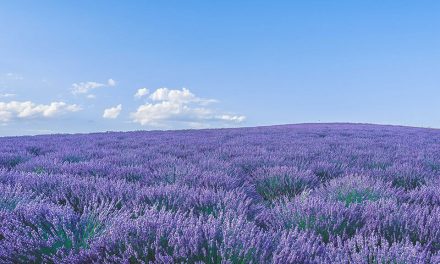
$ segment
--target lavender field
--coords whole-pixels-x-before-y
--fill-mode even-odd
[[[440,130],[376,125],[311,124],[232,129],[112,133],[0,138],[0,263],[440,263]]]

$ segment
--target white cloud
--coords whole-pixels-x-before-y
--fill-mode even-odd
[[[15,97],[16,95],[17,94],[7,93],[2,93],[4,94],[0,94],[0,98],[6,98]]]
[[[86,97],[89,99],[93,99],[96,98],[96,95],[92,94],[88,94]]]
[[[74,95],[81,94],[86,94],[91,90],[101,87],[105,86],[104,84],[95,82],[83,82],[79,83],[76,83],[72,84],[72,92]]]
[[[149,89],[145,88],[140,88],[140,90],[139,88],[134,96],[136,98],[141,98],[149,94]]]
[[[166,126],[177,123],[185,126],[194,127],[205,127],[214,122],[224,124],[239,123],[245,121],[245,116],[220,113],[212,109],[206,107],[206,105],[217,101],[216,100],[199,98],[185,88],[181,90],[173,90],[166,88],[159,88],[148,97],[151,101],[139,106],[136,112],[131,113],[131,117],[133,121],[142,125],[162,126]]]
[[[116,81],[112,79],[109,79],[106,84],[102,83],[94,82],[84,82],[76,83],[72,84],[72,94],[77,95],[83,94],[90,98],[89,96],[90,96],[89,92],[96,89],[103,87],[113,87],[117,85]]]
[[[171,90],[167,88],[159,88],[149,96],[152,101],[166,101],[182,103],[196,103],[202,105],[209,105],[207,104],[218,102],[217,100],[213,99],[209,99],[201,98],[197,97],[187,89],[186,88],[182,88],[182,90]]]
[[[110,78],[109,80],[108,78],[107,85],[113,87],[114,85],[115,87],[117,83],[116,82],[116,81]]]
[[[0,110],[0,122],[5,122],[9,121],[12,117],[12,113],[7,111]]]
[[[21,102],[17,101],[13,101],[9,102],[0,102],[0,121],[5,122],[9,121],[14,118],[18,118],[20,119],[40,117],[48,118],[53,117],[57,115],[69,112],[76,112],[81,110],[82,108],[74,103],[70,105],[64,102],[53,102],[49,104],[36,104],[30,101],[25,101]]]
[[[195,101],[197,97],[188,90],[188,89],[184,88],[181,90],[171,90],[167,88],[159,88],[154,92],[150,95],[150,99],[154,101],[160,101],[181,102],[188,102]]]
[[[103,118],[110,119],[116,119],[119,115],[122,110],[122,105],[120,104],[118,105],[104,110],[103,117]]]
[[[10,73],[1,74],[3,75],[3,79],[14,80],[23,80],[24,78],[21,74],[9,72]]]
[[[220,116],[218,116],[219,119],[229,121],[239,122],[243,122],[246,118],[245,116],[241,115],[232,115],[224,114]]]

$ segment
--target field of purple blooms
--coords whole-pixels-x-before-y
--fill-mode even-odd
[[[391,126],[335,124],[311,124],[232,129],[108,133],[0,138],[0,263],[440,263],[440,130]]]

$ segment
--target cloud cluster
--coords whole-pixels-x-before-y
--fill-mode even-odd
[[[180,128],[191,127],[195,128],[228,126],[232,124],[242,123],[245,119],[245,116],[222,112],[214,108],[212,104],[217,102],[217,100],[198,97],[188,89],[184,88],[180,89],[159,88],[153,91],[143,87],[138,89],[134,94],[134,99],[143,99],[142,103],[133,111],[128,115],[132,122],[145,126],[168,128]],[[31,101],[19,101],[11,99],[16,96],[14,93],[0,93],[0,99],[4,99],[9,98],[8,102],[4,102],[0,101],[0,124],[5,125],[11,121],[23,119],[38,118],[49,118],[58,115],[83,110],[78,104],[68,104],[62,101],[57,101],[46,104],[38,104]],[[92,81],[73,83],[69,93],[81,97],[91,99],[96,98],[96,90],[103,88],[116,86],[117,82],[113,79],[109,79],[105,82],[96,82]],[[122,114],[122,103],[115,106],[103,109],[102,118],[107,119],[117,119]],[[22,78],[20,75],[10,73],[1,75],[0,73],[0,78],[18,79]]]
[[[87,98],[95,98],[95,94],[90,94],[91,91],[102,87],[113,87],[117,85],[116,81],[112,79],[108,79],[107,83],[90,82],[84,82],[76,83],[72,84],[72,88],[71,90],[72,94],[77,95],[86,95]]]
[[[53,102],[49,104],[37,104],[30,101],[13,101],[9,102],[0,102],[0,122],[7,122],[15,118],[23,119],[28,118],[43,117],[48,118],[65,113],[70,112],[76,112],[81,110],[82,108],[75,104],[68,104],[64,102]]]
[[[116,119],[119,115],[122,110],[122,105],[120,104],[118,105],[104,110],[103,116],[102,117],[106,119]]]
[[[131,113],[131,117],[134,122],[142,125],[161,126],[168,126],[172,124],[189,125],[199,127],[209,126],[209,124],[213,122],[229,123],[239,123],[245,121],[245,116],[220,113],[206,106],[217,101],[217,100],[200,98],[195,95],[185,88],[181,90],[174,90],[166,88],[159,88],[148,97],[150,101],[138,107],[136,112]]]

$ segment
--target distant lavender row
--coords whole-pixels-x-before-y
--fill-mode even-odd
[[[0,138],[0,263],[440,263],[440,130],[370,125],[321,124],[262,127],[256,128],[153,132],[106,133],[82,135],[62,135]]]

